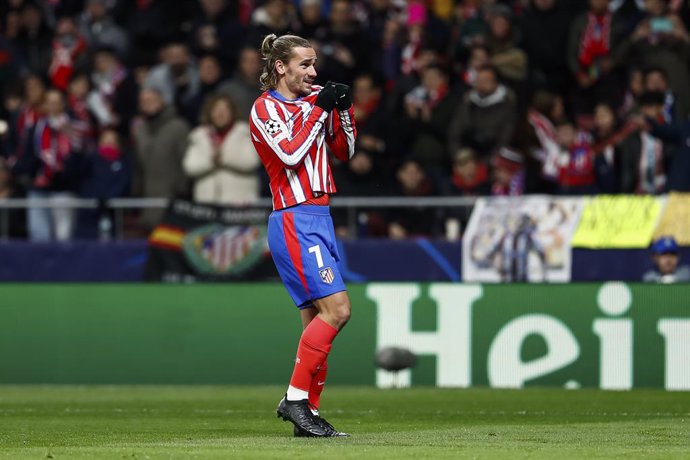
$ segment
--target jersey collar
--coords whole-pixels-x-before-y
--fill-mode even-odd
[[[284,96],[280,94],[277,90],[273,89],[272,89],[268,91],[270,92],[269,93],[273,98],[277,99],[282,102],[291,102],[300,100],[303,98],[299,97],[294,99],[288,99]]]

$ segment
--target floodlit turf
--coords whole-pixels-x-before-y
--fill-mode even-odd
[[[618,392],[550,390],[503,391],[483,389],[459,390],[416,389],[412,390],[377,390],[369,388],[326,388],[323,413],[337,428],[353,433],[349,439],[294,439],[290,425],[275,418],[275,407],[281,395],[281,387],[61,387],[13,386],[0,388],[0,457],[9,458],[229,458],[391,458],[476,458],[491,459],[540,458],[690,458],[690,393],[667,393],[659,391]]]

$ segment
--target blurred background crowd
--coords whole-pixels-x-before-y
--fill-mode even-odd
[[[538,193],[584,195],[600,193],[652,194],[690,190],[690,46],[688,1],[677,0],[0,0],[0,197],[48,198],[183,197],[206,203],[241,206],[269,194],[265,177],[251,143],[247,122],[252,103],[258,95],[262,63],[258,48],[265,34],[291,32],[311,39],[318,54],[318,82],[332,80],[352,85],[359,136],[356,156],[347,164],[333,164],[340,195],[401,197],[507,195]],[[10,236],[60,240],[97,235],[97,212],[38,207],[11,211]],[[364,234],[398,238],[432,233],[433,210],[412,208],[369,214]],[[153,208],[136,216],[143,235],[159,221],[162,211]]]

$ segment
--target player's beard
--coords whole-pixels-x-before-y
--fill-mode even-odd
[[[309,95],[311,92],[311,83],[309,83],[306,76],[300,76],[293,74],[289,74],[287,75],[291,83],[290,87],[289,89],[299,97],[303,97]]]

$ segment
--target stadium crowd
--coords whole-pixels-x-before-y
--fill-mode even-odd
[[[252,103],[259,94],[260,43],[265,34],[293,32],[311,40],[318,53],[318,82],[333,80],[352,85],[359,136],[357,154],[350,163],[333,165],[341,196],[449,196],[618,193],[655,194],[690,189],[690,49],[688,2],[684,0],[153,0],[0,0],[0,87],[4,101],[0,110],[0,196],[49,198],[182,197],[218,204],[244,204],[269,193],[246,126]],[[73,212],[68,209],[30,208],[25,229],[20,211],[10,213],[10,233],[38,240],[95,236],[96,211]],[[401,237],[432,232],[433,211],[414,208],[371,214],[365,234]],[[149,229],[161,219],[161,210],[147,210],[138,217],[142,229]]]

